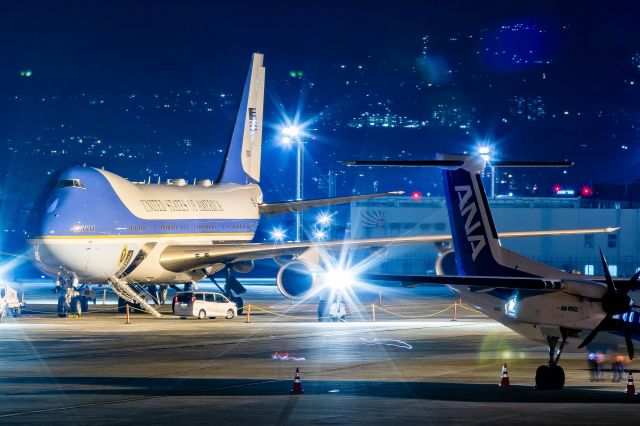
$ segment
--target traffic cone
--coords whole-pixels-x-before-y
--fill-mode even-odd
[[[509,386],[510,382],[507,369],[507,364],[505,363],[502,368],[501,379],[501,381],[499,387],[505,388]]]
[[[625,394],[629,396],[635,396],[636,394],[634,382],[632,374],[632,371],[629,371],[628,380],[628,381]]]
[[[290,393],[294,395],[297,395],[305,393],[304,392],[302,388],[301,379],[300,375],[299,368],[296,368],[296,371],[294,381],[293,388]]]

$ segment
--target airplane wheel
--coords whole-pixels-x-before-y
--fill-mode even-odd
[[[558,390],[563,388],[565,381],[565,376],[562,367],[557,366],[541,365],[536,371],[536,390]]]
[[[85,296],[81,296],[80,299],[82,312],[88,312],[89,308],[89,298]]]
[[[126,309],[127,301],[126,301],[122,298],[119,297],[118,300],[118,313],[122,313],[122,314],[126,313]]]
[[[236,304],[237,308],[237,314],[239,315],[243,315],[243,299],[240,297],[235,297],[231,300]]]
[[[67,313],[65,297],[61,296],[58,300],[57,311],[58,317],[62,318],[67,316]]]
[[[205,310],[200,310],[198,314],[198,319],[202,320],[207,318]]]
[[[329,307],[326,301],[320,301],[317,311],[318,319],[319,322],[325,322],[328,320],[327,316],[328,318]]]
[[[81,316],[83,311],[82,309],[82,305],[81,301],[79,297],[74,297],[71,301],[70,310],[71,312],[76,314],[79,318]]]

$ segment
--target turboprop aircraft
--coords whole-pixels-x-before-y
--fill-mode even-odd
[[[226,279],[223,292],[236,303],[241,314],[245,289],[233,274],[250,272],[256,259],[273,259],[281,266],[276,278],[278,288],[286,298],[301,299],[317,293],[327,281],[326,275],[338,268],[324,256],[320,256],[320,250],[348,247],[382,247],[386,245],[449,241],[450,235],[436,235],[339,241],[276,243],[252,243],[260,216],[300,211],[305,209],[396,194],[388,193],[273,203],[265,203],[260,186],[262,129],[265,71],[262,54],[254,53],[252,58],[232,135],[223,166],[217,181],[202,179],[189,186],[183,179],[174,179],[163,184],[135,183],[105,170],[89,167],[76,167],[64,170],[55,177],[33,209],[29,230],[30,255],[39,269],[56,280],[56,286],[62,293],[58,301],[58,314],[63,316],[70,312],[79,314],[87,310],[91,284],[108,284],[119,297],[119,305],[136,304],[153,315],[159,316],[153,299],[164,299],[168,286],[189,286],[207,277],[217,285],[214,274],[225,269]],[[514,237],[611,231],[609,229],[519,232],[504,235]],[[163,290],[155,297],[159,285]]]
[[[564,370],[557,364],[564,348],[581,348],[594,343],[607,347],[625,344],[630,358],[634,356],[633,340],[640,340],[640,314],[628,293],[640,289],[640,271],[630,279],[612,279],[604,255],[600,252],[605,278],[571,274],[538,262],[502,247],[483,188],[480,173],[485,167],[485,159],[468,155],[440,155],[436,161],[356,161],[347,164],[369,166],[436,166],[442,168],[445,196],[452,233],[453,250],[443,254],[436,265],[436,276],[408,275],[362,274],[361,279],[399,281],[408,287],[437,284],[447,284],[467,302],[490,317],[528,338],[547,343],[549,348],[549,363],[537,368],[535,379],[537,389],[561,389],[565,381]],[[561,163],[498,162],[491,164],[513,167],[559,165]]]

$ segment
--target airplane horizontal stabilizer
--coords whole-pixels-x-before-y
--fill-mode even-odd
[[[497,276],[493,277],[487,276],[452,276],[442,275],[438,276],[428,275],[404,275],[382,274],[359,274],[360,279],[379,281],[399,281],[406,287],[414,287],[422,285],[451,285],[474,286],[489,288],[524,289],[533,290],[545,290],[552,291],[561,289],[561,281],[557,280],[552,280],[535,277],[507,277]]]
[[[294,201],[261,204],[259,207],[260,214],[265,215],[272,215],[297,212],[313,208],[321,207],[370,199],[404,194],[403,190],[391,192],[351,196]]]
[[[440,167],[444,168],[453,167],[461,167],[465,164],[463,160],[457,160],[445,159],[439,160],[366,160],[348,161],[342,162],[348,166],[382,166],[389,167],[393,166],[400,167]],[[574,165],[574,162],[564,161],[522,161],[500,160],[486,161],[486,166],[491,167],[569,167]]]

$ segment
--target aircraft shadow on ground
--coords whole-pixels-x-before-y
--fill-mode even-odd
[[[60,377],[53,379],[49,377],[28,377],[26,378],[0,378],[0,387],[4,396],[53,396],[57,394],[133,397],[144,396],[151,397],[192,396],[275,396],[288,395],[293,381],[285,380],[254,380],[191,378],[143,378],[121,377]],[[492,384],[475,384],[424,382],[399,382],[320,380],[307,380],[303,380],[304,395],[330,395],[338,397],[366,397],[474,402],[545,403],[619,403],[640,400],[640,396],[635,398],[624,395],[622,385],[620,392],[616,392],[586,388],[568,387],[560,391],[537,391],[531,386],[511,386],[504,389]]]

